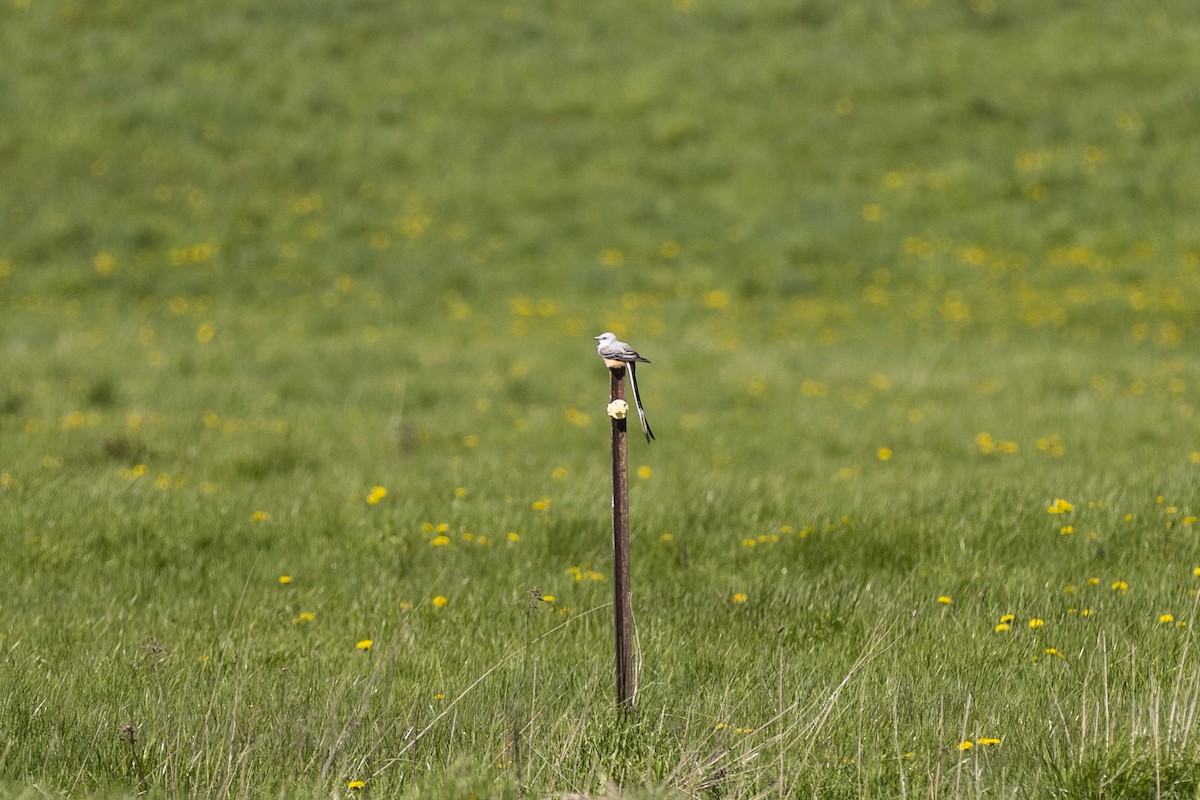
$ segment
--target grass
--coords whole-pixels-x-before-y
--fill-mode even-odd
[[[1195,625],[1200,434],[1197,429],[1200,177],[1192,151],[1200,14],[1189,4],[915,0],[618,3],[588,8],[532,3],[160,3],[14,0],[0,8],[0,115],[0,220],[0,723],[0,795],[16,797],[1196,797],[1200,781]],[[638,706],[623,720],[613,710],[606,380],[589,337],[609,328],[653,360],[641,380],[657,443],[630,445]]]

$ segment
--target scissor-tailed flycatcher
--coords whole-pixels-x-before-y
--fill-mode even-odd
[[[612,332],[606,332],[594,338],[599,342],[597,351],[608,368],[617,369],[628,366],[633,394],[640,422],[648,443],[655,438],[646,419],[638,388],[636,377],[636,362],[650,363],[649,359],[642,357],[626,343],[619,341]]]

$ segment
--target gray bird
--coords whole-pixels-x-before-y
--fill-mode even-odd
[[[636,362],[651,363],[648,359],[643,357],[627,344],[618,340],[613,332],[605,332],[598,336],[594,337],[598,342],[597,351],[608,368],[617,369],[628,366],[635,403],[642,429],[648,443],[655,438],[648,424],[640,397],[636,376]]]

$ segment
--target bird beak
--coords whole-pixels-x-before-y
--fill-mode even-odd
[[[596,339],[594,340],[599,340],[604,337],[600,336],[596,336],[592,338]]]

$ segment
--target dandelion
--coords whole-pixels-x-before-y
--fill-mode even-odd
[[[556,600],[556,596],[552,594],[543,594],[540,599],[544,602],[549,603],[554,603]]]
[[[1058,648],[1051,647],[1049,648],[1045,648],[1044,653],[1050,656],[1054,656],[1065,660],[1065,656],[1061,654],[1062,653],[1056,649]]]
[[[994,746],[1000,744],[1001,740],[1000,738],[983,737],[976,739],[976,744],[982,746]]]
[[[1015,620],[1015,615],[1011,613],[1006,613],[1000,617],[999,622],[1006,624],[1011,623]]]
[[[968,740],[964,740],[957,745],[957,749],[964,752],[970,750],[974,746],[972,741]]]
[[[648,479],[653,476],[653,471],[651,467],[644,465],[638,468],[637,472],[637,476],[641,479]]]
[[[311,622],[315,620],[315,614],[311,612],[303,612],[293,619],[293,624],[299,624]]]
[[[364,789],[365,785],[364,781],[358,780],[352,780],[348,782],[347,787],[350,790],[359,790]]]
[[[293,579],[290,575],[284,575],[279,576],[278,581],[280,585],[286,585],[292,583]]]
[[[255,522],[263,522],[269,519],[269,513],[265,511],[259,510],[255,510],[251,516],[251,520]]]
[[[742,604],[746,603],[748,601],[748,597],[746,594],[738,592],[733,594],[731,598],[733,603]]]
[[[1011,625],[1007,623],[1002,623],[995,624],[994,631],[1000,633],[1009,631],[1011,629]]]
[[[440,595],[433,597],[432,604],[433,606],[440,609],[446,606],[449,601],[447,597]]]
[[[1070,512],[1074,510],[1074,505],[1065,499],[1057,498],[1047,507],[1047,513],[1054,514],[1061,514]]]
[[[1074,529],[1072,525],[1067,525],[1060,528],[1060,534],[1065,535],[1070,535],[1074,533]]]
[[[878,449],[876,455],[877,459],[884,462],[888,461],[892,458],[893,452],[890,448],[885,446]]]
[[[536,511],[543,512],[549,510],[552,504],[551,498],[544,497],[533,502],[530,506]]]
[[[1158,620],[1160,624],[1169,624],[1175,621],[1174,615],[1169,613],[1158,616]]]
[[[1117,580],[1111,584],[1111,589],[1122,594],[1126,594],[1128,592],[1129,586],[1127,582],[1123,580]]]
[[[707,308],[716,310],[726,307],[730,301],[730,294],[726,290],[710,290],[704,294],[702,299],[703,305]]]
[[[369,505],[376,505],[387,496],[387,489],[382,486],[373,486],[365,498],[365,502]]]
[[[1029,620],[1028,625],[1030,629],[1037,629],[1044,626],[1045,623],[1043,619],[1039,618],[1033,618]]]
[[[601,251],[598,257],[598,261],[602,266],[611,267],[619,267],[624,263],[625,259],[624,253],[619,248],[609,248]]]
[[[449,537],[445,535],[438,535],[429,542],[432,547],[441,547],[449,545],[451,541]]]
[[[516,532],[508,532],[506,535],[506,539],[511,543],[516,543],[520,541],[520,535]]]
[[[356,643],[356,648],[361,651],[367,651],[372,648],[374,643],[372,639],[363,639]]]
[[[945,605],[949,605],[953,603],[953,599],[951,597],[944,595],[937,597],[937,603]]]

